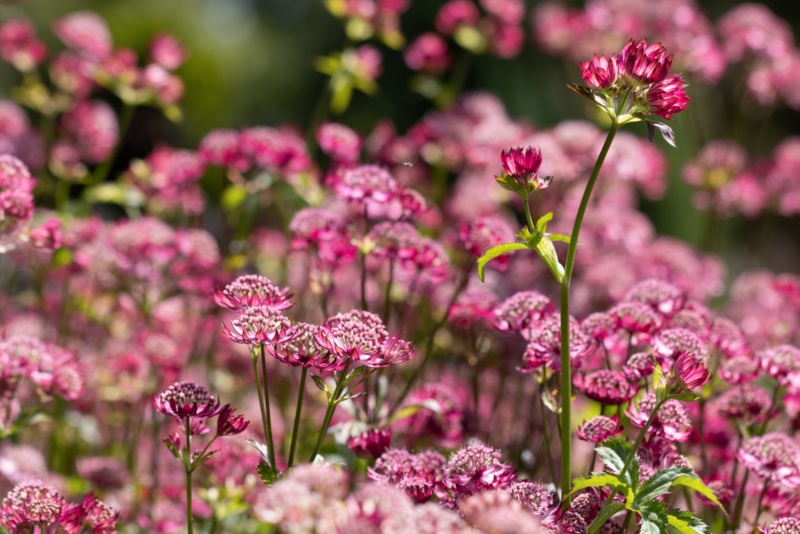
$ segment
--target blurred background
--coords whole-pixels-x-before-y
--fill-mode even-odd
[[[115,164],[121,171],[132,158],[145,156],[158,142],[194,149],[205,134],[216,128],[239,128],[257,125],[295,124],[305,131],[329,79],[314,68],[315,59],[343,48],[348,42],[342,23],[330,14],[321,0],[100,0],[37,0],[2,5],[0,15],[3,19],[21,14],[33,20],[40,38],[55,49],[60,45],[47,26],[61,15],[78,10],[94,10],[108,21],[116,46],[130,47],[143,55],[154,33],[174,34],[189,52],[189,58],[178,71],[187,88],[181,104],[184,119],[174,124],[155,109],[138,107]],[[800,133],[798,112],[787,107],[747,110],[734,100],[737,71],[729,69],[719,84],[708,85],[690,80],[689,94],[694,100],[692,108],[673,123],[679,144],[676,150],[657,140],[670,162],[670,184],[666,196],[658,202],[642,201],[642,207],[662,234],[674,235],[699,246],[702,236],[703,216],[691,206],[692,188],[679,178],[683,164],[698,154],[700,131],[704,138],[731,137],[746,144],[752,158],[768,155],[782,138]],[[595,112],[565,86],[581,79],[576,61],[552,57],[534,43],[532,24],[526,23],[524,51],[512,60],[482,54],[474,57],[464,83],[465,90],[485,90],[500,96],[511,118],[522,119],[544,129],[566,119],[592,119]],[[753,221],[735,217],[721,221],[717,250],[729,266],[729,277],[758,263],[779,272],[794,269],[799,247],[800,219],[766,215]],[[413,73],[404,64],[402,52],[374,42],[384,56],[379,92],[371,97],[355,91],[350,107],[337,120],[366,135],[380,118],[389,116],[402,134],[434,106],[408,86]],[[402,16],[402,30],[408,39],[432,29],[434,17],[443,1],[415,1]],[[787,0],[764,3],[777,15],[798,29],[800,16],[795,3]],[[712,23],[740,3],[728,1],[703,1],[701,7]],[[11,87],[19,81],[19,74],[6,64],[0,64],[0,91],[6,98]],[[644,126],[635,125],[629,130],[644,136]],[[566,2],[573,7],[581,7],[582,2]],[[539,2],[527,1],[529,10]]]

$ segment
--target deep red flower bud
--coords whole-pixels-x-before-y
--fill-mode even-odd
[[[686,86],[680,74],[674,74],[651,86],[647,94],[647,103],[652,113],[666,119],[671,119],[672,115],[684,110],[688,108],[690,100],[685,91]]]
[[[711,377],[710,373],[704,362],[693,353],[683,353],[678,358],[675,364],[676,373],[685,387],[689,389],[695,389],[708,383]]]
[[[357,456],[361,458],[378,458],[391,446],[392,434],[390,428],[373,428],[348,439],[348,448]]]
[[[637,41],[631,40],[623,47],[619,57],[623,73],[635,79],[648,84],[656,83],[665,79],[671,67],[673,55],[667,55],[665,47],[659,42],[649,45],[645,39]]]
[[[501,163],[505,172],[510,175],[516,177],[525,177],[537,172],[542,162],[542,157],[540,149],[529,146],[524,148],[519,147],[501,151]]]
[[[618,57],[614,55],[608,58],[602,55],[598,57],[595,53],[591,61],[585,61],[580,63],[581,74],[583,79],[590,88],[595,89],[607,89],[613,85],[617,80],[619,72],[618,61]]]
[[[245,420],[243,415],[235,415],[235,409],[228,405],[226,405],[221,408],[217,422],[217,435],[222,436],[228,436],[240,434],[249,426],[249,421]]]

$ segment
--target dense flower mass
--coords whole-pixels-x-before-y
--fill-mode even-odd
[[[220,412],[219,401],[213,396],[204,387],[192,382],[177,382],[155,397],[154,404],[157,410],[163,414],[182,419],[189,417],[209,418]]]

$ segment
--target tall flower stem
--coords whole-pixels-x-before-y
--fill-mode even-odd
[[[186,509],[187,531],[189,534],[193,534],[193,522],[192,499],[192,475],[193,469],[192,465],[191,444],[191,439],[190,418],[186,416],[185,421],[186,447],[184,453],[184,466],[186,478]]]
[[[582,223],[597,178],[619,127],[615,119],[612,124],[593,168],[582,197],[572,230],[563,277],[561,282],[560,301],[561,323],[561,397],[560,401],[561,439],[561,478],[562,496],[566,496],[571,490],[571,388],[570,347],[569,300],[570,284],[575,262],[576,251]]]
[[[266,356],[263,342],[260,346],[260,353],[263,381],[263,388],[264,408],[266,423],[267,441],[269,458],[273,471],[277,472],[273,436],[271,424],[271,416],[269,392],[266,364]]]
[[[344,387],[345,378],[348,370],[348,366],[345,366],[344,370],[342,371],[335,387],[334,391],[328,401],[328,405],[318,437],[316,444],[309,460],[311,462],[313,462],[319,452],[323,441],[329,426],[340,396]]]
[[[293,464],[299,430],[302,407],[304,397],[306,377],[307,379],[308,367],[303,366],[301,374],[300,382],[295,415],[291,441],[287,467],[291,468]]]
[[[657,401],[645,424],[641,429],[635,441],[631,452],[628,456],[619,474],[620,479],[624,477],[634,459],[647,431],[651,425],[655,417],[663,404],[670,398],[667,394],[664,398]],[[588,534],[595,534],[600,531],[605,521],[601,523],[593,522],[589,527]],[[611,505],[618,491],[614,488],[608,498],[604,503],[601,509],[604,509]]]
[[[767,489],[768,489],[769,479],[765,479],[759,498],[757,509],[757,511],[752,525],[757,526],[761,515],[763,510],[764,499]]]

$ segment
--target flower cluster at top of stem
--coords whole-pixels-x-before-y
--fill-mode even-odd
[[[591,99],[618,124],[638,121],[649,115],[655,115],[669,120],[675,114],[686,109],[690,100],[684,90],[686,86],[680,73],[669,75],[673,56],[667,54],[665,47],[659,42],[648,44],[646,40],[630,40],[619,53],[608,57],[594,55],[590,61],[580,62],[582,78],[588,87],[571,86],[573,90]]]
[[[551,176],[541,176],[537,173],[542,162],[542,155],[539,148],[528,146],[523,148],[522,147],[510,148],[501,152],[501,162],[504,172],[495,178],[501,187],[524,197],[533,192],[542,189],[547,188],[552,180]]]

